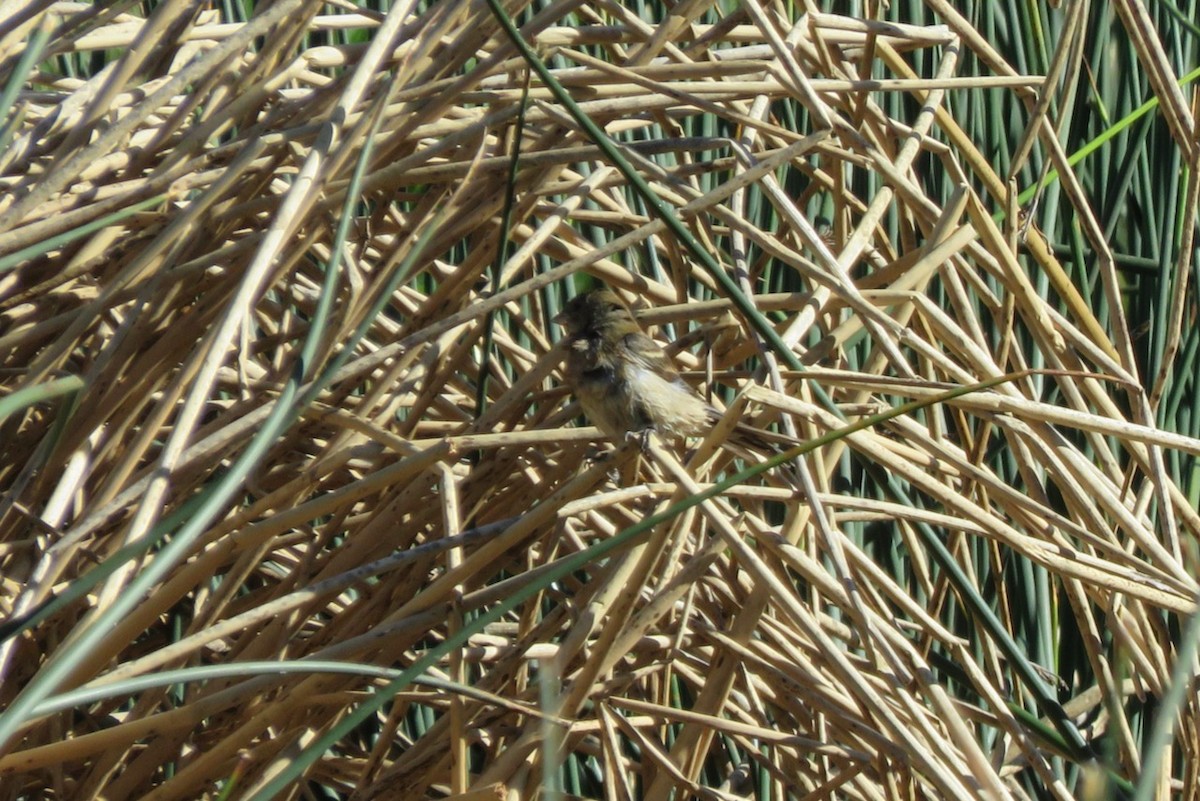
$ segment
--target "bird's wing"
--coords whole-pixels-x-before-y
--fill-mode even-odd
[[[634,332],[625,335],[623,342],[631,358],[641,366],[658,374],[665,380],[669,382],[683,381],[669,356],[665,352],[656,342],[646,335],[640,332]]]

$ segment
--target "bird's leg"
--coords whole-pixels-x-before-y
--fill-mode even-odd
[[[630,431],[626,433],[626,440],[638,440],[640,448],[643,453],[649,452],[650,436],[654,432],[652,426],[635,431]]]

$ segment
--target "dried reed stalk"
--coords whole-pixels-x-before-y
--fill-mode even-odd
[[[943,2],[948,26],[900,26],[813,12],[792,23],[753,0],[717,26],[676,15],[650,25],[615,4],[556,3],[523,29],[589,117],[616,137],[641,175],[765,313],[806,371],[787,369],[675,238],[635,201],[628,185],[528,69],[482,3],[400,4],[387,14],[283,0],[236,24],[203,7],[162,4],[145,20],[130,7],[29,6],[0,24],[0,57],[13,66],[41,23],[50,28],[47,54],[66,60],[114,49],[121,55],[86,80],[35,68],[21,88],[11,142],[0,158],[0,385],[6,395],[70,373],[85,385],[73,401],[31,405],[1,422],[3,613],[29,613],[127,546],[177,527],[261,427],[295,369],[307,386],[345,346],[350,358],[273,440],[236,496],[222,503],[177,562],[156,547],[115,567],[92,591],[3,645],[0,708],[8,708],[53,659],[70,668],[47,692],[105,688],[112,693],[69,711],[33,711],[14,724],[0,757],[0,797],[187,799],[265,786],[364,698],[370,675],[251,672],[131,691],[127,682],[175,667],[309,659],[403,667],[562,560],[705,488],[733,469],[718,440],[593,461],[598,432],[581,427],[561,383],[550,317],[565,298],[565,278],[586,273],[617,288],[701,381],[740,392],[728,417],[813,439],[894,404],[1035,366],[1053,369],[899,417],[819,447],[797,463],[712,498],[536,594],[426,673],[442,683],[411,686],[307,769],[305,778],[358,799],[534,797],[568,759],[605,798],[742,797],[751,782],[800,798],[1023,797],[1031,774],[1057,799],[1072,797],[1050,761],[1056,750],[1013,711],[1032,704],[1010,661],[920,533],[932,530],[1005,627],[1014,625],[1005,567],[1037,572],[1079,631],[1096,682],[1067,707],[1111,733],[1113,771],[1132,778],[1141,761],[1122,701],[1164,692],[1175,657],[1170,627],[1193,610],[1197,588],[1190,551],[1200,520],[1164,466],[1165,453],[1200,453],[1199,441],[1158,429],[1121,319],[1098,320],[1035,230],[1018,230],[1007,185],[945,107],[946,91],[985,87],[1033,102],[1042,78],[1017,74]],[[334,310],[306,364],[299,362],[336,249]],[[164,577],[119,620],[102,618],[156,560]],[[928,195],[920,173],[944,170],[958,189],[948,198]],[[1193,703],[1173,758],[1195,764]],[[958,77],[958,58],[969,49],[995,76]],[[97,648],[71,647],[97,619],[110,628]],[[1190,120],[1173,101],[1172,130],[1194,145]],[[356,159],[373,146],[359,195],[350,194]],[[1159,92],[1175,86],[1152,45]],[[1032,134],[1048,148],[1054,132],[1038,117]],[[791,146],[778,170],[751,172]],[[335,226],[349,212],[349,239],[337,245]],[[824,203],[830,226],[818,231],[811,212]],[[888,474],[907,494],[884,496]],[[1138,3],[1118,4],[1130,25]]]

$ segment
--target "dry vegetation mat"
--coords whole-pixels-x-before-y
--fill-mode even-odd
[[[487,2],[398,3],[389,10],[275,0],[240,18],[236,5],[11,3],[0,27],[0,613],[0,799],[385,798],[810,799],[1101,798],[1132,791],[1198,799],[1196,699],[1190,692],[1196,595],[1196,489],[1180,480],[1200,441],[1159,422],[1170,376],[1145,372],[1124,306],[1125,280],[1058,141],[1059,88],[1079,75],[1080,3],[1048,11],[1061,31],[1045,75],[1024,74],[947,2],[927,0],[921,24],[887,21],[873,2],[861,18],[750,0],[634,11],[617,2],[508,3],[524,53]],[[617,292],[723,416],[704,440],[609,443],[582,418],[562,380],[563,345],[551,320],[573,294],[601,281]],[[1181,176],[1197,167],[1195,119],[1140,2],[1126,0],[1111,21],[1131,40]],[[1018,197],[1031,162],[1075,218],[1089,283],[1038,227],[1039,193]],[[807,444],[757,467],[722,446],[739,421]],[[979,102],[1006,109],[1024,134],[1001,147],[971,134]],[[1192,314],[1185,281],[1176,285],[1166,343],[1177,351]],[[1178,218],[1195,220],[1194,181]]]

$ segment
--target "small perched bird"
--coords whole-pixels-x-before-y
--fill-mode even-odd
[[[662,348],[642,332],[630,313],[611,291],[600,289],[581,294],[569,302],[554,321],[564,327],[570,337],[566,376],[587,417],[618,445],[626,436],[654,430],[663,437],[700,436],[711,427],[715,411],[683,380]]]
[[[574,297],[553,320],[565,328],[569,337],[566,378],[589,420],[618,445],[631,435],[646,436],[651,430],[665,438],[704,436],[722,415],[681,378],[670,358],[658,344],[644,333],[614,293],[605,289],[597,289]],[[734,432],[735,443],[761,452],[771,452],[776,448],[761,435],[767,434],[739,424]]]

